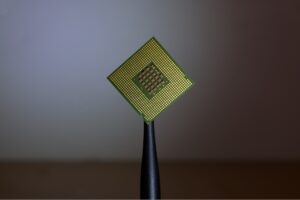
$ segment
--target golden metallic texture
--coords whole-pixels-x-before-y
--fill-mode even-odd
[[[193,84],[192,80],[188,78],[181,68],[171,57],[164,48],[160,44],[154,37],[148,41],[118,68],[113,73],[108,76],[108,79],[132,106],[144,119],[148,123],[152,121],[167,107],[176,99],[192,86]]]

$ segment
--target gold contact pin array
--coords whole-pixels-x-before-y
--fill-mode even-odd
[[[161,112],[193,85],[192,81],[183,71],[180,67],[171,57],[156,39],[153,37],[148,41],[137,51],[118,68],[113,73],[108,76],[108,79],[132,106],[144,119],[144,121],[149,122],[153,121]]]

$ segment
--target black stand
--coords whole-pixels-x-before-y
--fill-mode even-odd
[[[160,199],[160,187],[159,170],[156,150],[155,137],[154,123],[153,121],[149,124],[148,124],[144,122],[144,133],[143,148],[142,163],[141,170],[140,191],[140,198],[143,199]]]

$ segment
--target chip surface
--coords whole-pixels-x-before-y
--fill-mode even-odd
[[[140,72],[132,79],[145,95],[146,95],[148,99],[150,99],[154,96],[169,83],[169,81],[163,74],[154,64],[152,61],[151,63],[144,68],[143,68],[141,72]]]
[[[132,106],[144,119],[148,123],[152,121],[167,107],[176,99],[192,86],[193,82],[187,76],[176,62],[171,57],[156,39],[153,37],[130,57],[118,68],[108,76],[108,79]]]

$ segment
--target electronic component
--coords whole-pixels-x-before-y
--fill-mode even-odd
[[[132,106],[144,119],[147,123],[151,122],[157,116],[177,98],[193,85],[192,81],[183,71],[156,39],[153,37],[148,41],[118,68],[113,73],[108,76],[108,79]]]

